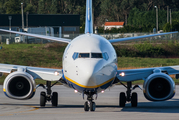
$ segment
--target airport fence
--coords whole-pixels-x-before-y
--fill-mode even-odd
[[[13,34],[7,33],[9,34],[0,34],[0,43],[7,43],[8,40],[9,42],[9,44],[16,43],[22,43],[33,44],[31,43],[38,44],[43,44],[48,43],[53,41],[41,39],[32,37],[17,35],[18,34]],[[139,40],[134,40],[130,41],[120,42],[120,44],[126,44],[141,43],[145,42],[156,43],[163,43],[172,41],[179,42],[179,32],[178,34],[174,34],[161,36],[154,37],[141,39]],[[153,34],[151,33],[118,33],[114,34],[98,34],[105,38],[109,40],[109,39],[113,39],[129,37],[133,37],[137,36]],[[63,34],[61,35],[53,35],[56,37],[66,38],[69,39],[73,39],[82,34]]]

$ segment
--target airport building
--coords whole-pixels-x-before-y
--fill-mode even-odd
[[[22,15],[20,14],[0,14],[0,28],[3,29],[18,31],[22,31],[30,33],[40,34],[50,36],[65,38],[67,38],[71,39],[79,35],[80,31],[80,15],[51,15],[33,14],[25,14],[22,21]],[[12,34],[10,38],[12,40],[10,41],[18,42],[14,40],[17,39],[21,41],[22,37],[19,35],[14,35]],[[9,33],[0,32],[0,41],[3,41],[5,37],[6,38],[8,37]],[[29,37],[24,38],[27,40],[31,40],[36,38]]]

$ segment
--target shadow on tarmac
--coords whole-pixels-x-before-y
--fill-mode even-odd
[[[161,113],[179,113],[179,99],[173,99],[169,101],[155,102],[140,102],[138,103],[138,107],[131,107],[131,105],[132,104],[128,103],[125,105],[127,106],[122,108],[117,105],[96,105],[96,109],[100,108],[101,113],[103,110],[104,109],[102,108],[107,109],[103,111],[109,110],[108,112],[144,112]],[[69,108],[79,108],[83,109],[85,107],[82,105],[60,105],[60,103],[57,107],[53,107],[49,104],[46,105],[46,107],[40,107],[39,104],[25,104],[21,103],[23,104],[0,104],[0,105],[15,106],[28,106],[40,109],[52,109]]]
[[[163,113],[179,113],[179,99],[173,99],[170,101],[154,102],[140,102],[138,103],[138,107],[131,107],[131,105],[130,103],[125,105],[127,106],[123,108],[122,109],[121,111],[130,112],[148,112]]]

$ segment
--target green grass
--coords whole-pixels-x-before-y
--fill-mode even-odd
[[[9,45],[3,45],[3,49],[0,50],[0,63],[12,64],[21,65],[33,66],[54,67],[62,67],[62,57],[65,46],[66,45],[52,44],[13,44]]]
[[[66,44],[60,44],[56,43],[54,44],[18,44],[2,45],[3,47],[4,48],[0,50],[0,63],[12,64],[30,66],[42,67],[51,68],[62,68],[62,58],[64,50],[66,46]],[[129,69],[140,68],[153,67],[166,66],[179,65],[179,58],[151,58],[131,57],[118,57],[118,69]],[[4,75],[4,76],[0,78],[0,84],[2,84],[4,80],[7,75]],[[39,83],[45,84],[45,81],[40,80],[36,80],[36,84],[41,84]],[[134,84],[141,84],[144,82],[142,81],[135,81]],[[174,81],[177,83],[175,84],[179,84],[179,80],[174,79]]]
[[[118,66],[119,70],[121,68],[138,68],[153,67],[168,66],[179,65],[179,58],[149,58],[133,57],[118,57]]]

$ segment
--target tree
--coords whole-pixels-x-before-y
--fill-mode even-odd
[[[120,5],[121,10],[123,14],[125,17],[125,24],[127,27],[127,23],[128,15],[130,12],[131,8],[133,8],[135,1],[136,0],[122,0],[121,4]]]
[[[8,0],[0,0],[0,14],[5,14],[6,13],[6,9],[5,4]]]
[[[170,32],[171,30],[171,28],[170,23],[166,23],[163,28],[164,32]]]
[[[50,13],[52,14],[56,14],[58,10],[57,8],[58,6],[58,1],[56,0],[52,0],[52,4],[50,8]]]
[[[38,5],[38,9],[37,13],[40,14],[44,14],[46,12],[45,9],[45,1],[43,0],[39,0]]]
[[[29,14],[31,14],[35,13],[35,6],[34,6],[30,3],[28,4],[27,5],[24,10],[24,12],[29,12]]]
[[[129,15],[128,22],[129,20],[129,25],[135,26],[138,27],[148,27],[152,30],[155,26],[156,28],[156,11],[154,9],[150,11],[140,11],[139,9],[135,8],[133,8],[130,13]],[[165,24],[167,22],[167,18],[166,15],[167,17],[166,13],[167,14],[165,10],[161,10],[157,11],[159,12],[159,29],[162,29]]]
[[[6,10],[6,14],[20,14],[21,12],[21,1],[19,0],[10,0],[5,3]]]
[[[103,15],[107,16],[106,20],[107,19],[110,21],[119,21],[123,20],[122,13],[121,15],[121,10],[119,6],[120,6],[121,0],[103,0],[105,1],[101,2],[101,12],[100,16],[105,16]]]
[[[45,8],[44,12],[45,10],[44,14],[51,14],[51,10],[54,10],[52,8],[53,6],[55,10],[54,1],[55,0],[44,0],[44,10]],[[57,4],[56,3],[56,5],[57,5]]]
[[[172,20],[172,25],[169,24],[171,23],[166,23],[164,26],[163,30],[166,32],[175,31],[179,31],[179,20],[178,19],[176,20]]]

